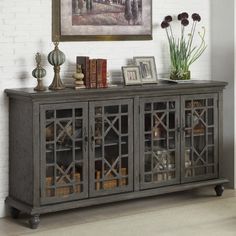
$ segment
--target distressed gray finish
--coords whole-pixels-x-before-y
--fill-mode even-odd
[[[9,196],[5,202],[12,208],[13,216],[19,215],[17,210],[31,214],[31,227],[35,228],[39,222],[39,214],[111,202],[150,196],[211,185],[216,185],[223,191],[222,184],[228,181],[221,176],[220,165],[223,165],[222,148],[222,92],[227,83],[210,81],[192,81],[184,84],[156,84],[141,86],[119,86],[114,88],[100,89],[86,89],[76,90],[68,88],[61,91],[53,91],[37,92],[30,88],[20,89],[9,89],[5,91],[10,99],[9,129],[10,133],[10,170],[9,175],[10,185]],[[83,156],[84,160],[83,179],[84,190],[81,194],[71,194],[67,196],[45,197],[45,160],[46,156],[45,141],[45,126],[46,122],[45,115],[47,110],[69,109],[73,110],[79,107],[85,112],[83,116],[83,125],[85,129],[83,135]],[[120,106],[124,104],[128,105],[128,127],[129,159],[128,185],[118,187],[114,190],[104,190],[94,192],[94,151],[93,147],[94,121],[93,109],[97,106]],[[153,102],[169,102],[174,101],[176,105],[174,111],[175,125],[174,129],[176,142],[175,153],[176,169],[176,178],[161,184],[151,183],[148,187],[143,181],[144,168],[143,145],[143,136],[144,128],[142,123],[144,114],[143,107],[147,101]],[[214,98],[214,119],[215,151],[214,157],[215,173],[210,176],[203,176],[185,181],[183,175],[184,123],[184,101],[190,98]],[[73,114],[70,119],[72,125],[76,118]],[[168,108],[164,111],[168,115],[172,110]],[[68,185],[75,186],[75,182],[68,181]],[[119,119],[121,112],[115,114]],[[73,153],[72,158],[72,165],[75,157]],[[120,140],[123,135],[118,135]]]

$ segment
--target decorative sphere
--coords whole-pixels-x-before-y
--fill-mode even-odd
[[[55,47],[55,49],[51,52],[49,53],[48,58],[49,63],[54,66],[58,66],[62,65],[65,61],[66,57],[65,59],[65,54],[61,51],[57,48],[59,47]]]
[[[42,78],[46,76],[46,70],[43,68],[36,68],[32,71],[32,75],[34,78],[38,78],[36,79]]]

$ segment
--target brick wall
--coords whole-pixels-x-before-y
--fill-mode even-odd
[[[4,200],[8,193],[8,100],[3,92],[5,88],[28,87],[36,86],[36,81],[31,75],[31,71],[35,67],[34,58],[35,53],[38,51],[43,55],[43,65],[47,71],[47,75],[44,81],[46,85],[50,84],[53,77],[52,68],[46,60],[46,56],[53,48],[51,41],[51,0],[0,0],[0,72],[1,76],[0,83],[0,105],[1,109],[0,116],[0,133],[1,131],[0,142],[1,146],[0,153],[0,217],[6,215]],[[120,68],[128,62],[134,56],[155,56],[158,74],[160,75],[167,72],[169,67],[169,62],[167,42],[164,30],[160,29],[160,23],[164,16],[168,14],[177,14],[183,11],[200,13],[208,33],[210,30],[210,13],[209,0],[153,0],[153,41],[95,42],[68,42],[60,44],[60,48],[66,55],[67,59],[66,63],[62,66],[62,75],[70,77],[74,70],[75,58],[78,55],[87,55],[91,57],[103,57],[108,59],[108,70],[114,73],[120,74]],[[210,46],[201,58],[191,68],[192,77],[199,79],[210,79],[211,73]],[[210,44],[209,33],[206,38],[207,44]]]

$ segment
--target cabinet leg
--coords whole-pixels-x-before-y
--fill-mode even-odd
[[[10,210],[11,216],[14,220],[15,219],[19,218],[20,210],[17,209],[13,207],[12,206]]]
[[[215,186],[215,191],[217,196],[222,196],[222,195],[224,191],[224,189],[223,185],[220,184]]]
[[[33,229],[37,229],[40,222],[40,217],[39,216],[41,215],[35,215],[31,216],[31,218],[29,220],[30,228]]]

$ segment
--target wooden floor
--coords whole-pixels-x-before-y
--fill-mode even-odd
[[[24,235],[47,236],[57,236],[61,235],[69,236],[73,235],[86,236],[133,236],[160,236],[164,235],[179,236],[191,235],[202,236],[227,236],[229,235],[236,236],[236,190],[225,190],[223,197],[216,197],[212,187],[196,190],[164,195],[160,196],[131,201],[86,208],[44,215],[41,216],[41,222],[38,230],[32,230],[27,227],[27,217],[23,215],[18,220],[14,220],[9,217],[0,220],[0,236],[19,236]]]

